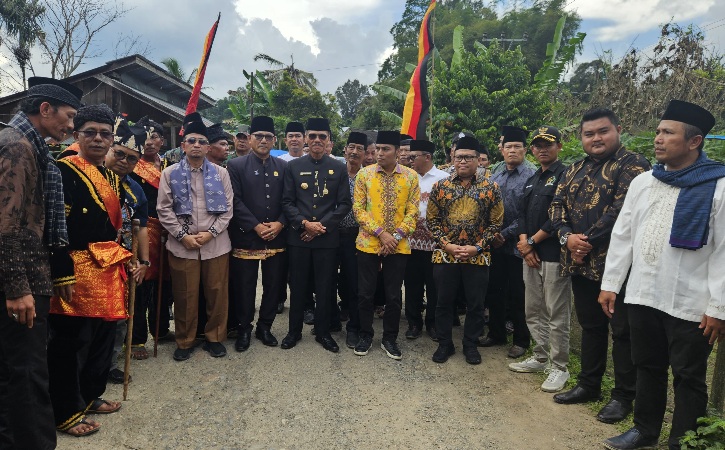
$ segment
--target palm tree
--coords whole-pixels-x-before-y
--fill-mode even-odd
[[[301,70],[295,67],[294,62],[293,55],[291,55],[291,65],[286,65],[280,61],[266,54],[261,53],[254,56],[254,61],[261,60],[276,68],[263,71],[262,72],[273,88],[276,88],[283,78],[286,72],[298,86],[309,91],[316,90],[317,81],[313,74],[309,72]]]
[[[172,57],[167,57],[160,62],[165,66],[167,71],[173,76],[189,84],[193,84],[197,72],[197,68],[194,68],[188,78],[187,77],[178,60]]]

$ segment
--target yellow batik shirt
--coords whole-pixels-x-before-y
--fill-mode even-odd
[[[496,233],[500,231],[503,220],[504,207],[500,190],[496,183],[492,182],[487,178],[474,177],[469,187],[463,187],[458,176],[454,174],[450,178],[436,182],[432,187],[427,208],[426,222],[429,230],[439,246],[432,254],[432,263],[464,263],[490,266],[490,246]],[[462,246],[477,245],[485,251],[465,261],[458,261],[442,249],[449,243]]]
[[[407,237],[414,232],[419,213],[420,192],[418,174],[410,168],[397,165],[392,174],[387,174],[377,163],[361,169],[358,173],[356,179],[353,198],[353,211],[360,228],[356,242],[357,250],[367,253],[377,254],[381,248],[378,236],[384,232],[392,234],[396,232],[404,238],[397,245],[396,254],[410,254],[411,252]]]

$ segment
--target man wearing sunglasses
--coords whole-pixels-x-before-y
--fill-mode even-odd
[[[164,170],[161,177],[157,209],[160,222],[170,234],[166,245],[169,252],[169,265],[175,304],[174,320],[177,347],[173,356],[176,361],[184,361],[189,359],[193,350],[197,329],[199,302],[199,284],[203,285],[207,316],[203,349],[213,357],[222,357],[226,355],[226,349],[222,342],[227,336],[229,254],[231,247],[227,228],[232,216],[233,191],[226,169],[209,162],[205,156],[209,149],[206,127],[200,119],[190,122],[184,124],[184,134],[181,146],[185,156],[180,162]]]
[[[308,155],[290,161],[285,172],[284,191],[282,199],[283,210],[291,227],[287,237],[290,266],[295,268],[290,274],[291,297],[290,302],[289,330],[280,347],[289,350],[302,338],[302,333],[305,300],[311,290],[311,270],[314,265],[314,291],[317,297],[315,316],[316,341],[329,351],[338,353],[339,347],[330,334],[330,316],[334,301],[334,290],[337,268],[337,250],[339,246],[339,223],[351,209],[348,175],[345,165],[335,159],[325,157],[325,146],[332,136],[328,120],[323,118],[310,118],[307,123],[306,140],[309,146]]]

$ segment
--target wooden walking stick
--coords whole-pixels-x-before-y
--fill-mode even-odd
[[[163,229],[160,236],[160,240],[158,276],[157,293],[156,316],[154,339],[154,347],[153,356],[157,358],[157,350],[159,335],[159,329],[161,305],[162,301],[163,277],[163,272],[165,257],[165,243],[168,235],[167,231]]]
[[[128,389],[132,342],[133,320],[135,304],[136,283],[132,273],[128,278],[128,285],[129,293],[127,329],[125,355],[123,394],[123,400],[126,401]],[[131,265],[135,266],[137,262],[138,250],[138,236],[140,225],[139,219],[132,219],[132,257],[130,261]]]

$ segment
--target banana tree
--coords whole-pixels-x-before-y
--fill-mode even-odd
[[[243,70],[243,75],[248,81],[248,94],[241,93],[237,94],[237,103],[230,103],[229,108],[233,115],[236,122],[240,124],[246,124],[250,123],[254,116],[255,110],[258,111],[268,108],[271,103],[273,90],[264,75],[259,70],[252,73]]]

